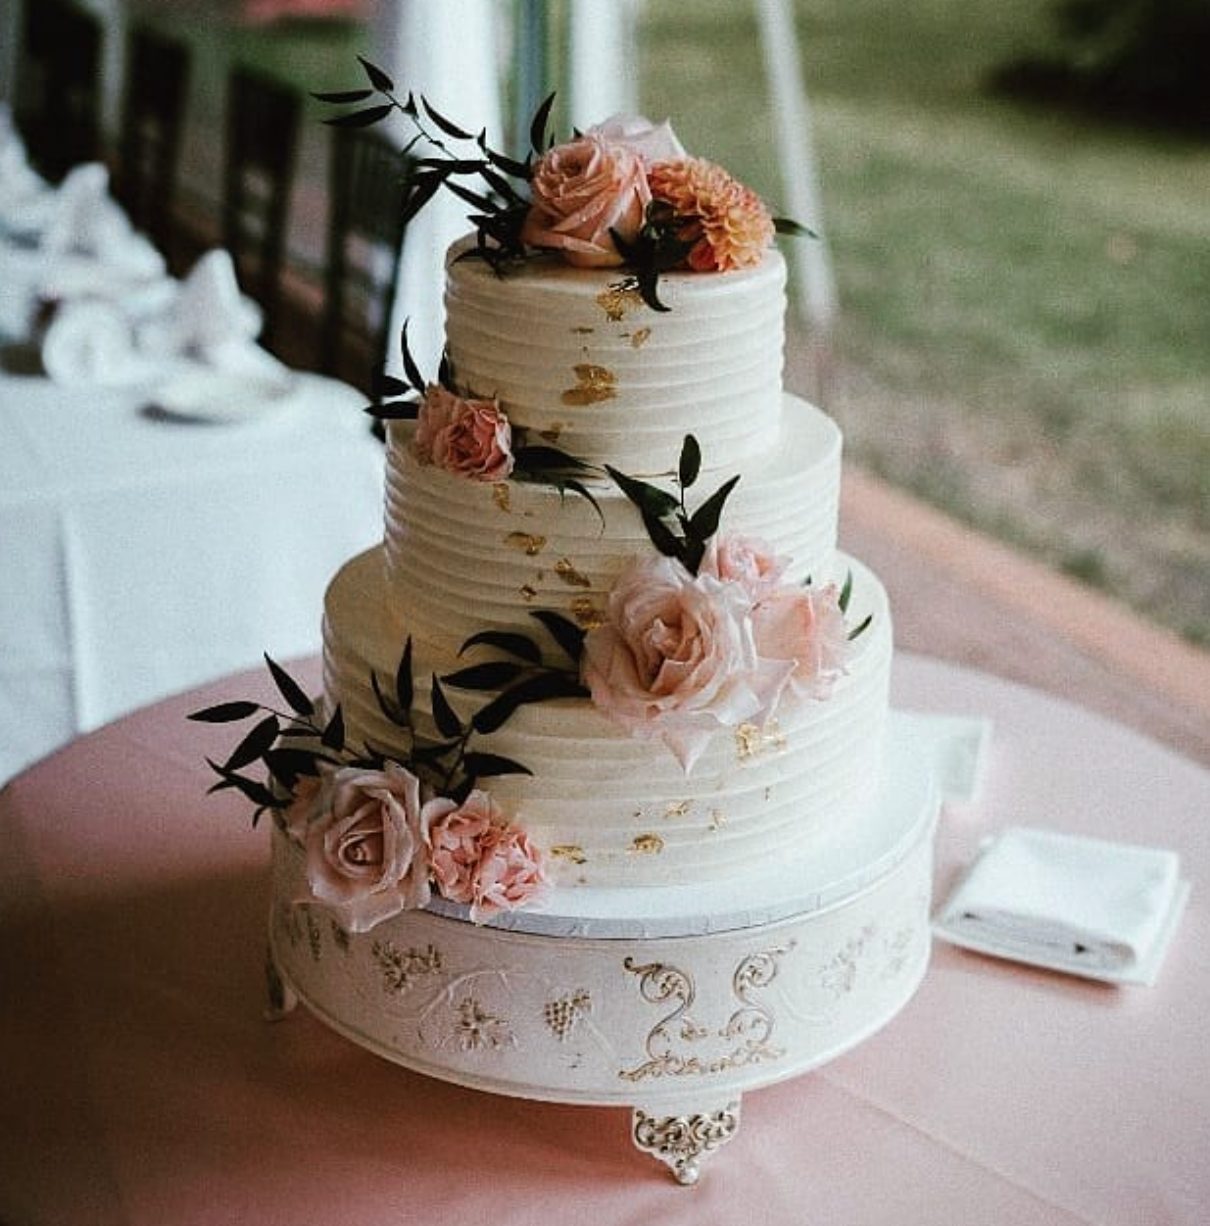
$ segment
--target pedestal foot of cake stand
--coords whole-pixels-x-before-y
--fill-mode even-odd
[[[298,1004],[298,998],[283,978],[278,968],[271,949],[266,952],[265,967],[267,998],[267,1003],[264,1015],[266,1021],[278,1021],[290,1014]]]
[[[712,1111],[668,1115],[650,1114],[641,1108],[635,1107],[632,1114],[632,1138],[637,1148],[652,1155],[667,1165],[677,1181],[683,1185],[694,1185],[700,1177],[702,1163],[707,1156],[733,1137],[739,1126],[740,1104],[738,1098],[725,1106]]]

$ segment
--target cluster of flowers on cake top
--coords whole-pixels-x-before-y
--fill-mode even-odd
[[[582,675],[596,705],[607,717],[637,737],[662,740],[688,773],[718,728],[735,728],[745,723],[762,724],[772,717],[784,692],[799,698],[825,699],[849,658],[849,632],[845,622],[841,590],[835,583],[816,588],[782,581],[786,563],[758,539],[735,535],[713,537],[695,574],[679,559],[661,554],[634,561],[610,589],[606,620],[586,635]]]
[[[475,253],[498,269],[535,251],[553,251],[575,266],[627,269],[626,279],[654,310],[666,310],[657,293],[660,274],[676,269],[721,272],[757,265],[776,234],[811,235],[811,231],[788,218],[774,217],[760,198],[713,161],[687,154],[667,123],[656,125],[638,117],[617,116],[557,144],[547,134],[553,94],[538,107],[530,126],[530,150],[520,159],[493,148],[482,131],[467,130],[436,109],[425,97],[410,94],[401,102],[389,75],[359,56],[369,87],[314,95],[322,102],[354,107],[324,121],[335,126],[365,127],[398,113],[411,122],[415,133],[403,148],[413,159],[403,207],[405,226],[444,188],[471,206],[468,218],[479,236]]]
[[[642,118],[616,116],[545,152],[534,165],[531,183],[532,203],[521,231],[521,240],[534,247],[557,250],[568,263],[584,267],[617,267],[639,251],[636,245],[645,235],[665,234],[675,245],[675,264],[704,272],[727,271],[757,265],[774,239],[775,222],[762,200],[714,162],[688,155],[666,121],[657,126]]]
[[[548,887],[543,859],[524,831],[509,823],[497,802],[485,791],[473,788],[460,803],[445,795],[427,799],[420,779],[404,766],[388,760],[380,769],[352,765],[299,780],[284,815],[284,829],[305,848],[307,878],[313,900],[328,907],[348,931],[363,932],[406,909],[424,908],[434,891],[448,900],[467,905],[472,922],[539,902]]]

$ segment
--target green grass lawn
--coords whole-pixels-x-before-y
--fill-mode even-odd
[[[850,456],[974,524],[1013,541],[1199,641],[1210,641],[1210,145],[1112,126],[992,97],[984,87],[990,71],[1008,58],[1046,47],[1049,4],[1026,0],[1007,6],[988,0],[802,0],[797,13],[823,199],[822,218],[800,218],[825,232],[842,304],[823,403],[845,426]],[[652,117],[672,116],[686,145],[727,165],[776,205],[781,189],[753,7],[725,0],[647,0],[642,27],[643,107]]]

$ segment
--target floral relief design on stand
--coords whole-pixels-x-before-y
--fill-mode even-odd
[[[543,1009],[543,1021],[559,1042],[564,1043],[570,1039],[582,1018],[592,1012],[592,1000],[588,991],[581,988],[572,993],[547,1002]]]
[[[379,969],[383,991],[396,995],[409,991],[420,977],[438,974],[443,968],[443,959],[439,950],[430,943],[425,949],[410,948],[405,951],[399,949],[388,939],[374,942],[371,947],[371,954]]]
[[[621,1079],[637,1083],[650,1078],[710,1075],[780,1059],[786,1051],[772,1043],[775,1015],[757,996],[775,980],[781,959],[792,948],[792,944],[746,955],[737,965],[731,980],[732,994],[739,1005],[717,1026],[707,1025],[690,1013],[697,997],[692,977],[680,968],[657,962],[640,964],[628,956],[623,963],[626,970],[639,976],[639,991],[645,1001],[657,1005],[675,1004],[649,1032],[644,1045],[648,1059],[635,1067],[618,1071]]]

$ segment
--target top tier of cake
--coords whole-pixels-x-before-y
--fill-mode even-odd
[[[447,346],[455,381],[465,394],[498,398],[514,429],[521,428],[589,464],[608,463],[633,476],[667,473],[676,462],[684,435],[692,433],[700,444],[706,469],[738,471],[744,460],[776,447],[781,411],[786,264],[772,248],[756,268],[717,275],[673,271],[660,277],[659,296],[667,311],[650,310],[620,270],[573,269],[553,256],[540,257],[499,275],[483,260],[465,257],[475,244],[468,239],[451,249],[447,269]]]

